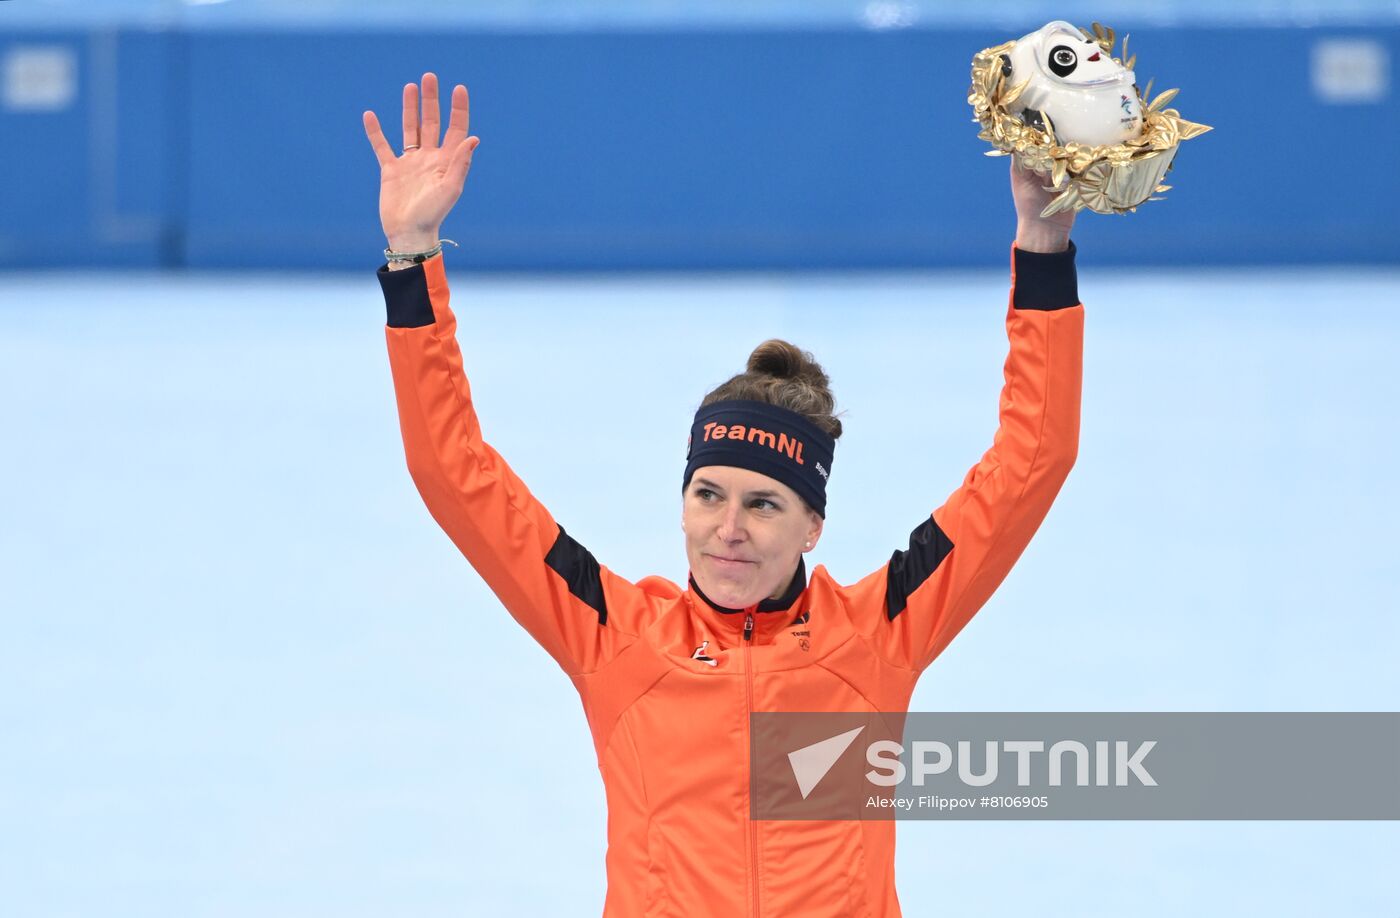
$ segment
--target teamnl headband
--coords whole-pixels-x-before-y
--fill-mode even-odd
[[[743,468],[769,476],[790,487],[821,517],[825,519],[826,487],[834,455],[835,440],[803,416],[788,409],[762,402],[742,400],[725,400],[701,407],[695,414],[688,443],[687,461],[682,489],[688,486],[696,469],[708,466],[727,466]]]

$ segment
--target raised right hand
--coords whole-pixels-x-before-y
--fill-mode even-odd
[[[396,157],[373,111],[363,112],[363,125],[381,167],[380,208],[381,223],[390,247],[396,251],[424,251],[438,244],[440,226],[461,195],[474,152],[481,138],[469,135],[469,97],[466,87],[459,84],[453,89],[449,127],[439,143],[440,113],[436,75],[430,72],[422,75],[422,115],[420,123],[418,84],[406,84],[403,91],[403,129],[405,152]]]

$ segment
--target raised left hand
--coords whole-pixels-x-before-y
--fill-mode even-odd
[[[1059,193],[1045,190],[1050,176],[1041,175],[1019,167],[1016,156],[1011,156],[1010,182],[1017,215],[1016,247],[1026,252],[1061,252],[1067,249],[1075,215],[1073,211],[1061,212],[1047,218],[1040,217],[1041,212]]]

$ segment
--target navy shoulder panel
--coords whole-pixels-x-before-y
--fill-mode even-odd
[[[557,538],[545,558],[546,564],[564,579],[571,594],[597,612],[599,626],[606,625],[607,615],[606,601],[601,583],[600,567],[594,556],[560,527]]]
[[[888,620],[892,621],[905,610],[909,598],[934,572],[955,546],[931,516],[911,532],[908,550],[895,550],[887,567],[886,611]]]

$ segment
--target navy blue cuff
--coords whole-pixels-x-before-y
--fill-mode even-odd
[[[1071,239],[1067,251],[1056,253],[1035,253],[1014,249],[1014,263],[1015,283],[1013,293],[1013,306],[1018,309],[1055,310],[1074,306],[1080,303],[1077,287],[1077,275],[1075,265],[1076,246]]]
[[[434,324],[435,320],[428,289],[425,270],[422,264],[391,272],[386,263],[379,268],[377,274],[385,298],[387,314],[387,326],[397,328],[416,328]]]

